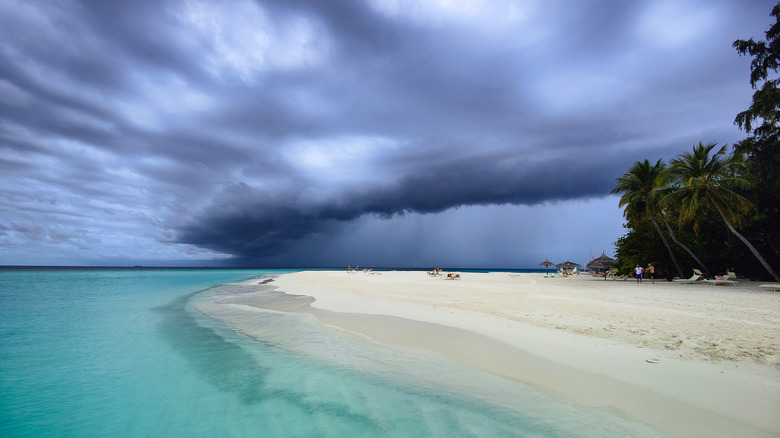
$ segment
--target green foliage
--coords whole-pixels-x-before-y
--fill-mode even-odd
[[[719,212],[730,222],[739,223],[744,215],[751,209],[752,203],[741,192],[750,187],[750,183],[737,172],[744,166],[740,155],[726,155],[725,146],[717,150],[715,154],[709,154],[717,145],[713,143],[706,145],[700,143],[690,152],[683,153],[671,161],[671,173],[679,184],[663,199],[678,207],[681,221],[694,220],[694,229],[698,228],[698,218],[705,209],[713,208]]]
[[[775,18],[775,22],[766,33],[766,41],[736,40],[732,46],[742,55],[752,56],[750,80],[751,85],[755,90],[750,108],[738,114],[734,122],[750,136],[735,145],[735,151],[746,156],[745,177],[754,182],[753,186],[745,192],[745,196],[754,204],[754,208],[742,223],[742,232],[750,241],[755,242],[757,249],[766,259],[769,265],[775,267],[780,266],[780,231],[778,227],[780,220],[780,131],[777,124],[780,117],[780,93],[777,75],[780,63],[780,3],[773,7],[770,15]],[[760,122],[760,126],[754,129],[754,122]]]
[[[659,162],[654,166],[650,166],[647,160],[635,163],[629,172],[620,178],[613,193],[624,193],[621,199],[631,232],[615,244],[618,248],[618,261],[623,266],[635,265],[642,257],[660,258],[656,245],[647,244],[646,240],[657,240],[642,227],[647,223],[640,218],[668,217],[676,222],[669,227],[683,231],[687,223],[693,223],[693,235],[682,232],[674,234],[678,242],[684,238],[691,251],[691,259],[695,253],[707,255],[705,262],[713,271],[710,275],[724,271],[728,268],[750,268],[742,271],[763,275],[741,260],[758,260],[770,276],[776,276],[771,266],[761,254],[759,249],[766,247],[766,240],[761,240],[758,248],[734,228],[752,211],[753,205],[745,194],[752,186],[745,175],[750,167],[745,162],[741,154],[728,154],[725,147],[716,149],[716,144],[700,144],[693,146],[692,151],[679,154],[668,168]],[[751,237],[762,237],[763,223],[754,215],[749,218],[751,223],[759,226],[752,230]],[[664,233],[656,229],[660,241],[666,245]],[[672,251],[668,249],[669,257],[673,263],[679,263]],[[682,261],[687,267],[691,266],[689,258],[683,255]],[[644,185],[636,183],[644,178]]]
[[[633,223],[657,216],[661,197],[658,189],[663,188],[667,179],[666,166],[660,159],[652,166],[646,158],[644,161],[637,161],[626,174],[617,179],[618,184],[610,193],[615,194],[621,194],[619,207],[625,207],[624,217]]]
[[[723,273],[728,269],[732,269],[741,275],[750,278],[759,278],[768,279],[766,270],[756,260],[747,248],[734,236],[729,232],[716,212],[703,210],[697,220],[699,227],[698,232],[694,230],[690,223],[682,223],[677,220],[678,216],[670,215],[671,225],[677,237],[706,263],[712,275]],[[627,233],[616,241],[616,257],[621,273],[631,273],[636,263],[644,266],[652,262],[661,278],[677,275],[672,261],[662,242],[649,222],[645,222],[636,226],[626,224]],[[697,265],[691,256],[673,245],[684,276],[690,276]],[[750,234],[748,227],[749,220],[745,219],[741,230],[765,256],[771,254],[757,235]]]
[[[646,221],[633,226],[624,225],[629,231],[615,243],[617,249],[616,253],[617,265],[619,274],[633,275],[636,264],[646,267],[650,262],[655,266],[657,275],[660,279],[666,277],[671,278],[677,275],[674,265],[666,249],[651,223]]]
[[[745,196],[753,203],[754,207],[741,223],[741,231],[750,241],[755,243],[757,249],[766,259],[771,266],[780,266],[780,227],[776,224],[780,224],[780,142],[747,138],[734,147],[746,154],[745,177],[753,181],[753,185],[745,192]]]
[[[772,137],[777,138],[777,122],[780,118],[780,90],[778,90],[778,78],[769,78],[772,73],[776,73],[780,64],[780,42],[776,39],[780,33],[780,3],[773,8],[770,15],[776,18],[775,22],[766,33],[767,41],[738,40],[733,43],[733,47],[742,55],[752,56],[750,82],[752,87],[757,90],[754,94],[751,106],[736,116],[735,123],[742,129],[758,138],[764,139]],[[761,125],[754,129],[754,122],[761,121]]]
[[[675,256],[658,223],[663,217],[661,202],[663,197],[663,191],[669,181],[666,165],[660,159],[653,165],[646,159],[642,161],[637,161],[626,174],[617,179],[618,183],[611,193],[616,194],[622,194],[620,200],[620,207],[624,207],[624,215],[630,223],[636,226],[648,221],[650,222],[664,246],[679,275],[683,275]]]

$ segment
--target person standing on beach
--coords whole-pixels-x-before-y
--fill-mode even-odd
[[[636,275],[637,283],[642,283],[642,276],[644,269],[638,264],[637,264],[635,269]]]
[[[654,284],[655,270],[654,265],[653,267],[652,263],[649,263],[648,266],[647,270],[649,273],[651,279],[651,283]]]

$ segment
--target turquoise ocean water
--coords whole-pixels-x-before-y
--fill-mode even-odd
[[[605,409],[580,405],[552,394],[451,363],[431,353],[393,349],[320,324],[309,314],[283,311],[300,299],[256,283],[287,271],[234,270],[0,269],[0,436],[212,437],[217,436],[252,437],[549,437],[662,436],[655,430]]]

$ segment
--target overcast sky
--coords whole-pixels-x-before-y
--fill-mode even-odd
[[[699,142],[731,143],[745,137],[732,123],[736,114],[750,106],[749,60],[730,47],[735,39],[764,39],[774,1],[735,0],[601,1],[356,0],[116,1],[0,1],[0,264],[108,264],[300,266],[363,266],[536,268],[541,260],[586,262],[590,255],[614,254],[614,242],[624,234],[622,212],[608,192],[635,160],[671,158]]]

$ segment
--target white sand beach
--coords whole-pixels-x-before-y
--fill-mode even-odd
[[[544,274],[462,273],[460,280],[448,280],[421,272],[389,271],[376,275],[338,271],[309,271],[279,276],[274,283],[284,293],[315,297],[312,313],[325,324],[367,337],[376,342],[403,348],[424,348],[479,369],[556,392],[591,405],[607,407],[678,437],[780,437],[780,293],[759,288],[757,283],[741,279],[736,287],[666,282],[607,281],[585,275],[546,279]]]

